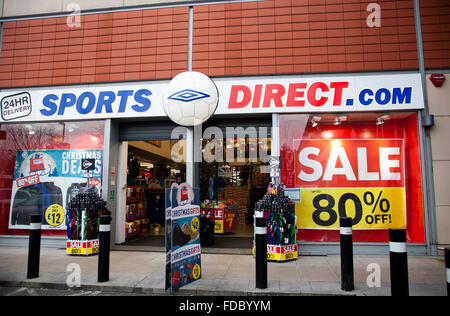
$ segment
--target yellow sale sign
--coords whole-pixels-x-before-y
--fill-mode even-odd
[[[353,229],[373,229],[406,228],[406,207],[404,153],[404,144],[402,139],[325,139],[305,140],[294,140],[295,156],[298,158],[295,162],[296,181],[295,186],[300,189],[300,201],[296,203],[297,227],[304,229],[339,229],[339,217],[351,217]]]
[[[405,188],[322,188],[324,189],[311,188],[301,189],[301,202],[296,202],[297,227],[304,229],[339,229],[339,217],[352,217],[352,229],[373,229],[406,228],[406,213]]]

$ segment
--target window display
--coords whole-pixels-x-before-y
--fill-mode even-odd
[[[339,241],[339,217],[351,216],[354,233],[352,238],[357,242],[387,242],[389,228],[407,228],[408,242],[421,243],[425,241],[423,211],[421,170],[417,118],[415,113],[358,113],[345,115],[280,115],[280,139],[282,162],[281,180],[289,188],[297,192],[299,197],[296,204],[297,225],[299,229],[297,239],[301,241]]]
[[[26,234],[31,214],[42,214],[43,235],[63,235],[66,228],[65,213],[69,201],[86,187],[90,186],[99,193],[102,179],[104,122],[95,121],[78,122],[39,123],[6,125],[1,127],[6,135],[5,139],[0,140],[0,153],[2,157],[0,164],[0,234]],[[89,159],[93,164],[89,171],[83,170],[82,161]]]

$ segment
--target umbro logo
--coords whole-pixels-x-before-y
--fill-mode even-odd
[[[201,99],[210,97],[210,95],[206,94],[205,93],[189,89],[185,89],[185,90],[180,91],[173,94],[168,97],[168,99],[177,100],[175,101],[189,102]]]

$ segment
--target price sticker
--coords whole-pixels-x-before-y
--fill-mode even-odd
[[[197,280],[200,276],[201,274],[201,270],[200,265],[196,264],[195,265],[193,268],[192,273],[193,278]]]
[[[198,217],[193,217],[191,221],[191,229],[194,233],[195,232],[199,229],[200,224],[199,226],[199,221]]]
[[[51,204],[46,210],[44,215],[47,223],[48,224],[52,226],[58,226],[62,224],[64,220],[64,216],[65,214],[64,210],[62,206],[58,204]]]
[[[301,192],[301,202],[296,202],[296,214],[298,217],[297,227],[304,229],[339,229],[339,217],[351,217],[353,229],[373,229],[406,228],[406,211],[405,188],[323,188],[318,189],[310,188],[304,188]]]
[[[217,220],[216,218],[214,228],[214,233],[223,233],[223,220]]]

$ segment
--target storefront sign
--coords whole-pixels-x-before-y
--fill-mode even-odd
[[[43,89],[39,88],[32,88],[20,91],[14,90],[0,92],[2,121],[25,121],[29,122],[38,121],[73,120],[117,118],[138,117],[166,117],[161,102],[164,89],[167,85],[168,81],[156,81],[151,83],[121,84],[106,84],[77,86],[60,88],[56,87]]]
[[[91,168],[91,178],[96,180],[88,184],[96,189],[101,185],[102,169],[103,151],[95,149],[80,149],[76,150],[41,150],[17,151],[15,160],[14,179],[12,187],[9,228],[17,228],[21,229],[28,228],[30,214],[43,214],[42,228],[66,229],[65,220],[65,210],[68,203],[71,199],[88,186],[82,163],[82,159],[91,159],[95,163]]]
[[[355,111],[398,110],[423,109],[423,103],[420,74],[379,75],[308,77],[297,76],[277,78],[269,77],[240,79],[233,82],[217,79],[217,83],[221,93],[229,96],[228,100],[221,100],[217,114],[271,112],[287,113],[292,112],[332,112]]]
[[[300,202],[296,203],[296,211],[298,218],[297,226],[302,229],[339,229],[339,217],[353,217],[353,229],[373,229],[406,228],[406,200],[405,191],[404,148],[403,139],[305,139],[293,141],[295,159],[294,163],[296,179],[295,186],[301,188],[301,197]]]
[[[221,78],[213,79],[219,93],[219,102],[214,115],[265,113],[336,112],[407,110],[424,109],[423,98],[420,73],[410,73],[408,74],[340,75],[330,76],[292,76],[232,78]],[[121,83],[78,86],[71,87],[35,88],[20,90],[5,90],[0,92],[1,108],[1,121],[46,121],[146,117],[168,117],[161,104],[170,81],[163,80],[130,84]],[[201,92],[201,85],[188,91],[177,87],[178,94],[167,96],[182,103],[196,101]],[[181,117],[197,117],[183,107],[178,115],[180,124],[184,124]],[[201,121],[212,113],[200,114]]]

